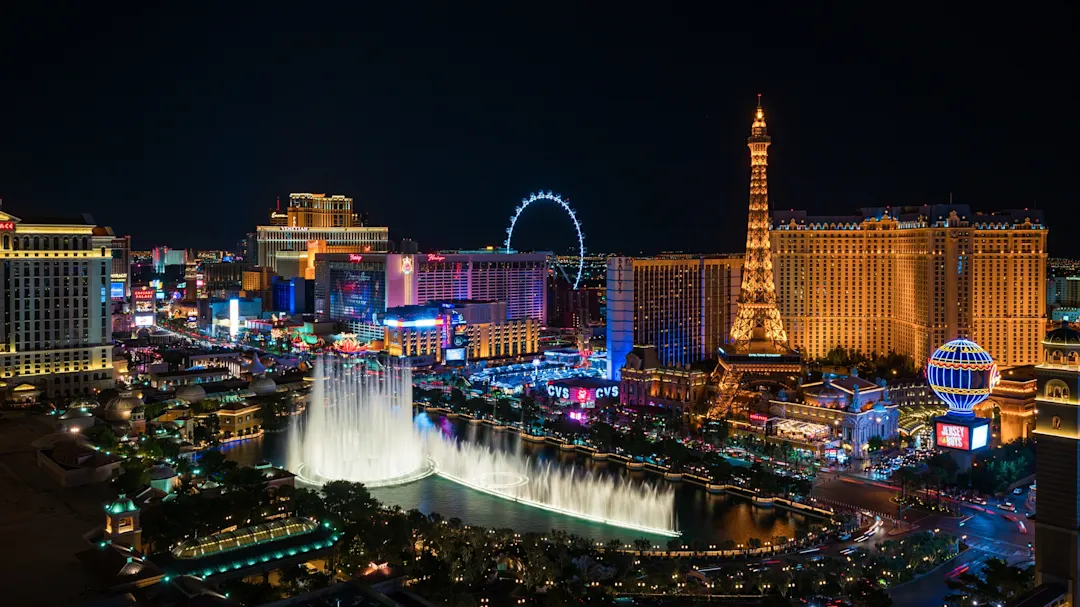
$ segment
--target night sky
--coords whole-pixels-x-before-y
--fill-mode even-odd
[[[507,1],[500,9],[420,8],[402,11],[368,2],[354,12],[286,13],[265,5],[238,13],[151,12],[108,17],[103,4],[26,16],[7,6],[0,15],[0,197],[13,215],[89,213],[121,234],[132,234],[134,247],[230,248],[292,190],[352,195],[375,224],[390,226],[391,239],[414,238],[424,249],[477,247],[501,242],[515,204],[531,191],[551,189],[572,198],[592,251],[633,253],[665,250],[736,252],[744,247],[749,171],[746,145],[756,93],[762,93],[771,136],[770,191],[773,206],[826,214],[849,213],[862,206],[946,203],[950,197],[977,210],[1044,208],[1051,228],[1051,255],[1080,255],[1080,239],[1067,237],[1077,208],[1076,19],[1064,3],[1026,3],[995,15],[990,4],[955,16],[900,3],[909,13],[886,13],[879,2],[866,12],[688,12],[674,3],[614,4],[604,10]],[[563,249],[572,242],[568,221],[551,206],[530,209],[514,242],[521,248]]]

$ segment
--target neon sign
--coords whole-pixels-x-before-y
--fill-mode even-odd
[[[570,395],[569,389],[567,387],[563,386],[548,385],[547,390],[547,394],[552,397],[564,399],[568,399]]]
[[[138,289],[133,292],[134,299],[139,300],[153,300],[155,295],[155,291],[150,289]]]
[[[958,449],[966,451],[970,449],[970,430],[967,426],[939,422],[937,425],[936,440],[937,446],[947,448]]]
[[[0,221],[0,231],[15,231],[15,222],[11,221]]]
[[[349,261],[352,262],[361,262],[363,259],[363,255],[359,254],[349,254]]]
[[[582,387],[575,388],[571,391],[570,387],[548,384],[547,391],[548,396],[565,400],[570,400],[580,404],[587,405],[603,398],[618,398],[619,394],[619,390],[618,386],[607,386],[594,389]]]
[[[413,271],[413,258],[410,256],[406,256],[402,258],[401,265],[401,272],[406,275],[410,275]]]
[[[596,389],[595,394],[596,399],[607,398],[619,398],[619,386],[608,386],[606,387],[601,387]]]
[[[757,413],[751,413],[749,416],[751,423],[760,424],[764,424],[769,420],[768,416],[763,414]]]
[[[414,328],[419,327],[433,327],[445,324],[444,323],[442,318],[429,318],[425,319],[421,319],[401,321],[397,319],[385,319],[383,323],[384,326],[393,327],[410,327]]]

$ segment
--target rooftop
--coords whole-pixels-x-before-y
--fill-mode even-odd
[[[205,577],[257,566],[263,563],[296,557],[301,557],[330,548],[339,538],[338,532],[326,524],[321,525],[314,521],[304,518],[289,518],[203,537],[182,543],[171,551],[156,554],[151,557],[166,573],[191,574]]]
[[[261,406],[242,400],[228,403],[220,407],[219,412],[234,413],[248,410],[249,409],[257,409]]]
[[[1035,365],[1025,365],[1001,370],[1000,373],[1002,382],[1026,382],[1036,380],[1036,369]]]
[[[229,373],[229,369],[225,367],[203,367],[201,368],[193,368],[175,371],[157,372],[151,374],[155,377],[160,378],[165,378],[184,377],[194,375],[198,376],[209,375],[218,375],[224,373]]]
[[[21,226],[34,225],[77,225],[94,226],[96,223],[91,215],[85,213],[80,215],[62,216],[18,215],[19,222]]]
[[[957,220],[979,229],[1006,229],[1030,220],[1034,229],[1042,229],[1043,211],[1031,209],[1013,209],[987,213],[972,212],[969,205],[955,204],[936,205],[869,207],[860,208],[852,215],[810,215],[804,210],[777,210],[772,213],[773,228],[787,229],[793,221],[796,226],[808,226],[812,229],[836,229],[859,230],[863,222],[873,222],[885,220],[894,220],[900,223],[901,228],[925,227],[937,223],[947,223],[954,212]]]

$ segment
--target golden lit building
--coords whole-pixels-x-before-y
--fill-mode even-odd
[[[1035,566],[1035,585],[1051,584],[1065,591],[1070,605],[1080,605],[1080,462],[1080,333],[1066,322],[1062,327],[1046,333],[1041,341],[1042,359],[1036,368],[1037,384],[1037,428],[1034,432],[1038,446],[1036,473],[1038,481],[1038,516],[1034,524]]]
[[[0,382],[12,390],[20,384],[34,385],[43,397],[52,398],[94,393],[113,386],[111,331],[111,303],[109,294],[113,260],[110,247],[114,237],[107,229],[96,235],[94,221],[87,215],[75,218],[31,220],[19,218],[0,211],[0,258],[4,269],[0,282]]]
[[[627,357],[625,366],[621,369],[619,397],[621,404],[640,407],[654,407],[673,409],[679,413],[701,407],[706,400],[708,388],[708,374],[702,371],[681,367],[662,367],[656,355],[655,346],[636,346]]]
[[[243,400],[229,403],[221,407],[217,412],[219,423],[219,431],[224,441],[234,440],[261,434],[261,421],[258,415],[260,408],[259,404],[253,404]]]
[[[419,306],[411,305],[388,309],[384,321],[384,347],[391,356],[401,356],[443,363],[447,349],[463,348],[468,360],[517,357],[539,352],[540,322],[534,318],[507,319],[507,303],[500,301],[450,300],[433,302]]]
[[[287,278],[304,277],[304,266],[308,264],[309,242],[317,242],[321,252],[360,253],[388,251],[388,227],[366,227],[358,214],[353,211],[353,198],[339,195],[292,193],[285,213],[286,217],[283,225],[278,210],[271,218],[273,226],[257,226],[256,238],[258,266],[269,268]],[[287,267],[279,268],[279,253]]]
[[[892,351],[910,355],[921,365],[939,345],[958,337],[977,340],[1004,367],[1038,363],[1038,344],[1044,328],[1046,276],[1045,271],[1047,230],[1039,211],[1018,210],[994,214],[972,213],[966,205],[935,205],[917,207],[861,209],[859,216],[811,217],[803,211],[774,211],[771,234],[778,304],[789,343],[811,358],[821,357],[836,346],[883,354]]]
[[[719,347],[726,343],[735,316],[742,277],[744,255],[663,255],[649,258],[613,257],[608,259],[607,289],[607,329],[608,361],[611,379],[617,379],[629,353],[635,345],[655,345],[658,358],[662,366],[684,365],[717,357]]]
[[[1032,365],[1008,368],[1002,371],[1000,381],[994,386],[988,399],[975,406],[975,411],[978,416],[995,420],[995,444],[1004,444],[1020,438],[1031,439],[1035,428],[1036,414],[1037,380],[1036,368]]]
[[[531,318],[514,320],[505,320],[497,322],[466,324],[466,334],[468,338],[468,360],[480,360],[494,358],[502,358],[522,356],[539,352],[540,322]]]
[[[293,227],[349,227],[360,224],[357,214],[353,210],[353,198],[340,195],[333,195],[305,193],[292,193],[286,212],[287,216],[285,225]]]

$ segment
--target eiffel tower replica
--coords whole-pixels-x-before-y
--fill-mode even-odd
[[[751,379],[768,379],[775,383],[793,385],[803,373],[802,356],[788,346],[787,337],[778,309],[772,266],[767,176],[769,138],[760,94],[747,144],[750,150],[751,178],[747,239],[740,297],[737,312],[727,345],[720,350],[720,366],[725,371],[721,374],[719,394],[710,412],[713,417],[728,412],[741,384]]]

